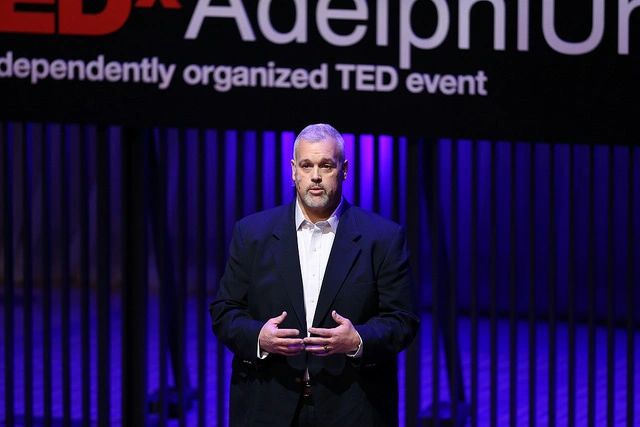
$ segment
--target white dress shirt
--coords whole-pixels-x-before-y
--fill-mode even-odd
[[[306,219],[296,198],[295,222],[297,233],[297,241],[302,279],[307,328],[313,326],[313,320],[322,283],[338,224],[340,210],[342,206],[342,201],[327,220],[319,221],[315,224]]]
[[[326,268],[337,229],[340,215],[343,205],[342,199],[338,206],[327,220],[319,221],[314,224],[305,217],[298,199],[296,197],[295,221],[299,259],[303,285],[303,291],[307,328],[312,327],[317,304]],[[363,349],[361,336],[356,331],[361,341],[356,352],[347,354],[350,357],[361,357]],[[269,354],[261,350],[258,342],[258,357],[264,359]],[[307,337],[311,334],[307,331]]]

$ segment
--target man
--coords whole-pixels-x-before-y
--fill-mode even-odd
[[[344,141],[338,131],[325,123],[306,127],[296,138],[291,166],[297,195],[294,203],[248,216],[236,224],[230,248],[229,258],[216,300],[209,307],[216,336],[234,353],[230,398],[230,424],[234,426],[288,426],[292,425],[353,426],[387,426],[397,424],[397,387],[396,354],[409,345],[417,331],[418,317],[413,313],[411,281],[404,233],[399,225],[353,206],[342,198],[342,183],[347,177],[348,163],[344,155]]]

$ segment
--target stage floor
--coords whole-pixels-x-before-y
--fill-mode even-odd
[[[216,371],[217,345],[210,328],[206,313],[198,313],[197,302],[193,298],[189,302],[186,331],[188,372],[192,384],[197,384],[197,322],[202,321],[207,330],[207,362],[205,402],[207,426],[216,426],[218,402],[227,396],[217,396],[217,382]],[[534,415],[538,426],[548,426],[548,387],[549,351],[548,324],[539,321],[536,330],[537,347],[536,410]],[[111,389],[112,425],[121,426],[121,331],[119,298],[114,297],[111,308]],[[479,349],[478,426],[490,426],[490,332],[488,319],[482,318],[479,322]],[[529,374],[528,324],[522,321],[517,324],[517,426],[528,426],[530,411],[528,404]],[[79,297],[72,295],[71,331],[72,358],[71,363],[71,411],[74,425],[80,425],[81,413],[81,368],[80,363],[81,335]],[[499,426],[509,426],[509,322],[501,319],[498,323],[498,384],[497,413]],[[36,419],[41,419],[43,414],[43,338],[42,300],[36,296],[34,300],[33,337],[33,412]],[[587,426],[588,332],[586,326],[581,325],[577,328],[576,385],[576,426]],[[559,322],[557,332],[557,426],[568,425],[568,333],[566,324]],[[626,426],[627,335],[625,330],[617,329],[615,333],[615,426]],[[16,416],[20,424],[25,408],[23,306],[17,303],[14,307],[15,336],[14,367],[15,380],[14,395]],[[62,420],[62,380],[61,323],[59,294],[53,303],[52,335],[53,413],[55,420]],[[606,426],[607,329],[598,327],[596,337],[596,426]],[[431,319],[428,312],[422,315],[421,342],[420,400],[422,409],[426,410],[432,401],[432,384]],[[148,375],[150,393],[159,386],[158,322],[157,299],[151,296],[149,308]],[[471,354],[470,319],[461,316],[459,320],[459,341],[467,400],[470,396]],[[92,426],[97,420],[96,334],[91,334],[91,366]],[[636,426],[640,421],[640,332],[635,331],[635,410]],[[4,349],[0,353],[0,425],[5,425],[5,391]],[[440,400],[448,400],[448,385],[446,379],[444,357],[441,353]],[[187,415],[187,426],[197,426],[197,411],[195,405]],[[0,307],[0,342],[4,342],[4,302]],[[92,331],[96,326],[95,297],[92,301]],[[405,372],[404,363],[400,363],[399,382],[403,385]],[[400,413],[404,411],[404,392],[401,390]],[[225,352],[225,365],[230,366],[230,354]],[[229,368],[223,380],[228,384]],[[173,419],[168,425],[179,425]]]

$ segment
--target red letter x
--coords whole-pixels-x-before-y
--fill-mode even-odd
[[[172,9],[178,9],[182,7],[178,0],[159,0],[163,8]],[[135,6],[137,8],[151,8],[156,2],[156,0],[137,0]]]

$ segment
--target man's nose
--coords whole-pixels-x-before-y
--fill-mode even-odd
[[[311,180],[314,182],[320,182],[321,180],[321,176],[318,167],[314,167],[313,172],[312,170]]]

